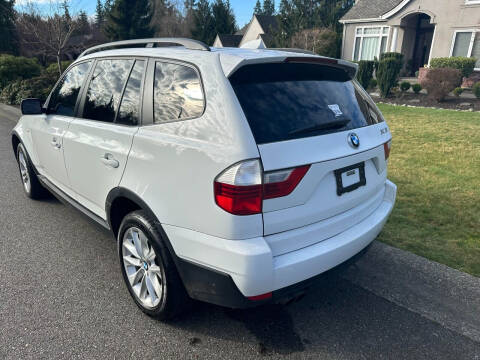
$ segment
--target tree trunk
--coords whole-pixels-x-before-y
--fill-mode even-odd
[[[59,72],[59,76],[63,75],[62,74],[62,71],[60,57],[60,52],[58,52],[56,57],[57,59],[57,63]]]

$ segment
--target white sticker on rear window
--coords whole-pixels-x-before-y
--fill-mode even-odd
[[[338,104],[331,104],[333,105],[328,105],[328,108],[334,113],[336,117],[343,115],[342,110],[341,112],[340,108]]]

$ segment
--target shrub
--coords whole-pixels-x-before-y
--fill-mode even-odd
[[[457,87],[461,85],[462,79],[462,74],[459,69],[445,68],[437,68],[431,69],[427,72],[425,79],[423,79],[421,84],[423,88],[427,89],[429,96],[440,102],[445,100],[446,96]]]
[[[390,93],[391,89],[396,85],[398,76],[400,72],[401,68],[401,63],[399,66],[399,61],[394,57],[383,58],[379,63],[377,74],[377,78],[378,84],[380,91],[382,97],[387,97]]]
[[[370,81],[369,86],[370,89],[374,89],[376,88],[378,84],[377,80],[372,78]]]
[[[21,81],[19,87],[15,100],[15,104],[20,104],[22,99],[29,98],[39,98],[43,102],[45,101],[56,82],[56,78],[47,76],[42,76],[26,80]]]
[[[401,83],[400,86],[401,91],[404,92],[408,91],[411,87],[411,86],[410,82],[405,81]]]
[[[453,94],[457,97],[461,97],[460,96],[463,92],[464,91],[463,88],[459,87],[458,87],[453,90]]]
[[[17,57],[10,55],[0,55],[0,89],[6,86],[9,82],[21,79],[28,79],[40,75],[41,70],[41,66],[37,63],[36,59],[32,59],[23,57]]]
[[[373,79],[374,65],[374,61],[367,61],[361,60],[363,61],[359,61],[358,65],[359,65],[358,69],[357,78],[360,84],[366,89],[367,89],[369,85],[371,80]]]
[[[56,62],[48,65],[44,72],[49,75],[59,77],[58,65]],[[72,62],[73,61],[62,61],[61,64],[62,72],[65,71]]]
[[[480,98],[480,82],[478,82],[473,85],[472,90],[473,94],[478,98]]]
[[[394,52],[385,52],[380,55],[380,61],[381,61],[387,58],[394,58],[396,59],[403,64],[404,55],[400,53]]]
[[[415,94],[419,94],[422,89],[422,86],[419,84],[415,84],[412,86],[412,90],[413,90]]]
[[[21,80],[19,80],[11,82],[2,89],[0,93],[0,102],[6,103],[7,104],[12,105],[16,104],[16,98]]]
[[[22,99],[29,98],[38,98],[45,101],[56,82],[57,77],[46,74],[29,79],[13,81],[6,86],[0,93],[0,101],[12,105],[19,105]]]
[[[450,68],[457,69],[461,71],[463,77],[469,77],[474,71],[476,60],[475,58],[459,57],[453,57],[449,58],[435,58],[431,60],[430,67],[433,68]]]

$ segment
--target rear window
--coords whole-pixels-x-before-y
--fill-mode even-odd
[[[248,65],[241,68],[230,77],[230,81],[247,119],[257,143],[261,144],[315,136],[354,129],[378,123],[384,120],[374,103],[357,83],[351,80],[347,73],[341,69],[317,64],[292,63],[262,64]]]

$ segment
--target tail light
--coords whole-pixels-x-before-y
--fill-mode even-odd
[[[230,213],[237,215],[248,215],[257,214],[262,212],[262,172],[259,160],[249,160],[234,165],[226,170],[218,176],[214,183],[214,187],[215,199],[218,206]]]
[[[309,169],[310,165],[296,168],[264,173],[258,159],[254,160],[248,160],[234,165],[227,169],[218,176],[214,183],[214,191],[216,204],[226,211],[235,215],[250,215],[262,213],[262,204],[263,200],[276,198],[286,196],[292,193]]]
[[[390,154],[392,142],[391,140],[385,143],[384,144],[384,150],[385,156],[385,160],[388,160]]]
[[[309,165],[291,169],[289,169],[265,173],[264,178],[264,189],[263,199],[269,199],[287,196],[294,190],[310,168],[310,165]]]

